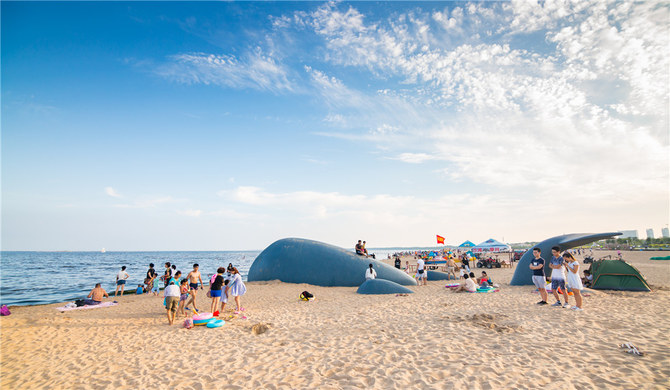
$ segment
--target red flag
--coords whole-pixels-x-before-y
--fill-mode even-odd
[[[439,244],[443,244],[444,246],[445,242],[445,238],[439,235],[436,235],[437,239],[437,243]]]

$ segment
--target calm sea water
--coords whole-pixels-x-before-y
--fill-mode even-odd
[[[113,295],[115,288],[115,278],[121,266],[125,265],[130,276],[126,285],[126,290],[135,290],[139,284],[143,283],[149,263],[153,263],[159,275],[163,275],[165,262],[175,263],[185,277],[192,268],[192,264],[199,263],[203,280],[207,283],[210,275],[214,274],[217,268],[231,263],[236,266],[246,282],[249,268],[260,251],[176,252],[10,252],[2,251],[0,255],[0,303],[12,306],[46,304],[70,301],[85,297],[97,283],[101,283],[103,288]],[[384,249],[369,249],[370,253],[375,253],[377,259],[384,259],[390,254],[406,250],[401,248],[386,248]]]
[[[55,252],[2,252],[0,264],[0,303],[10,305],[35,305],[69,301],[85,297],[96,283],[101,283],[104,289],[113,295],[115,288],[115,278],[121,266],[125,265],[130,276],[126,285],[126,290],[135,290],[138,284],[143,283],[149,263],[153,263],[159,275],[163,275],[165,262],[175,263],[185,277],[191,270],[194,263],[199,263],[203,280],[207,283],[211,274],[215,273],[217,268],[232,263],[237,267],[245,281],[249,268],[260,251],[245,251],[243,252]]]

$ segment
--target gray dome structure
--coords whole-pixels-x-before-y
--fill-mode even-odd
[[[545,261],[545,273],[547,276],[551,274],[551,270],[548,265],[551,258],[551,248],[554,246],[559,246],[562,252],[569,249],[596,241],[611,238],[623,234],[619,232],[611,232],[609,233],[601,233],[597,234],[589,233],[583,233],[569,234],[553,237],[545,240],[534,246],[541,249],[541,256]],[[509,285],[532,285],[532,271],[529,267],[531,261],[534,257],[531,248],[522,256],[517,265],[512,279]]]
[[[248,282],[278,280],[289,283],[304,283],[326,287],[339,286],[351,287],[359,286],[365,282],[365,271],[372,262],[378,279],[384,279],[403,285],[416,285],[416,281],[409,275],[391,266],[332,245],[317,241],[298,238],[286,238],[274,242],[259,254],[251,266],[248,275]]]
[[[366,281],[358,288],[357,293],[360,294],[372,295],[387,294],[408,294],[414,292],[408,288],[388,280],[380,279],[371,279]]]

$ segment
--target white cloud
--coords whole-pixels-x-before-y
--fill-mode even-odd
[[[114,188],[110,187],[106,187],[105,190],[105,192],[108,196],[116,198],[122,198],[122,197]]]
[[[177,211],[177,214],[184,216],[195,217],[200,217],[198,216],[202,215],[202,210],[192,209],[187,209],[185,210],[181,210]]]
[[[294,91],[294,86],[289,79],[286,68],[272,56],[263,53],[259,47],[254,50],[249,51],[240,58],[230,55],[197,53],[173,55],[171,61],[158,67],[155,71],[158,75],[177,82],[188,84],[210,84],[239,89],[248,88],[271,91],[277,93]]]
[[[398,160],[417,163],[432,159],[445,161],[451,178],[510,188],[532,184],[532,194],[550,194],[556,183],[579,183],[586,197],[635,200],[643,192],[651,197],[667,196],[668,170],[668,71],[669,67],[667,23],[669,8],[655,3],[575,3],[549,2],[538,4],[516,2],[509,4],[470,4],[430,15],[417,12],[393,16],[387,20],[371,20],[352,7],[329,3],[310,14],[299,13],[303,25],[309,26],[324,40],[330,64],[369,70],[372,76],[384,80],[388,75],[405,79],[400,87],[381,90],[375,95],[355,89],[321,71],[307,68],[318,93],[326,100],[331,110],[328,123],[345,131],[322,131],[318,134],[354,140],[365,139],[385,150],[399,154]],[[546,31],[547,42],[545,52],[510,44],[513,40],[535,31]],[[450,35],[482,33],[486,27],[499,37],[492,41],[472,37],[454,45]],[[431,20],[442,28],[429,28]],[[379,130],[391,125],[393,132]],[[403,152],[410,146],[414,153]]]

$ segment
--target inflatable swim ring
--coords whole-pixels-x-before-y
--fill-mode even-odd
[[[209,321],[213,319],[213,317],[212,313],[199,313],[201,314],[194,315],[193,318],[193,324],[197,326],[206,325]]]
[[[498,291],[493,287],[489,287],[487,288],[478,288],[476,292],[479,293],[489,293]]]
[[[460,286],[460,284],[458,283],[450,283],[445,285],[445,288],[455,288]]]
[[[207,328],[217,328],[222,326],[226,323],[225,322],[224,320],[216,319],[211,319],[206,325]]]

